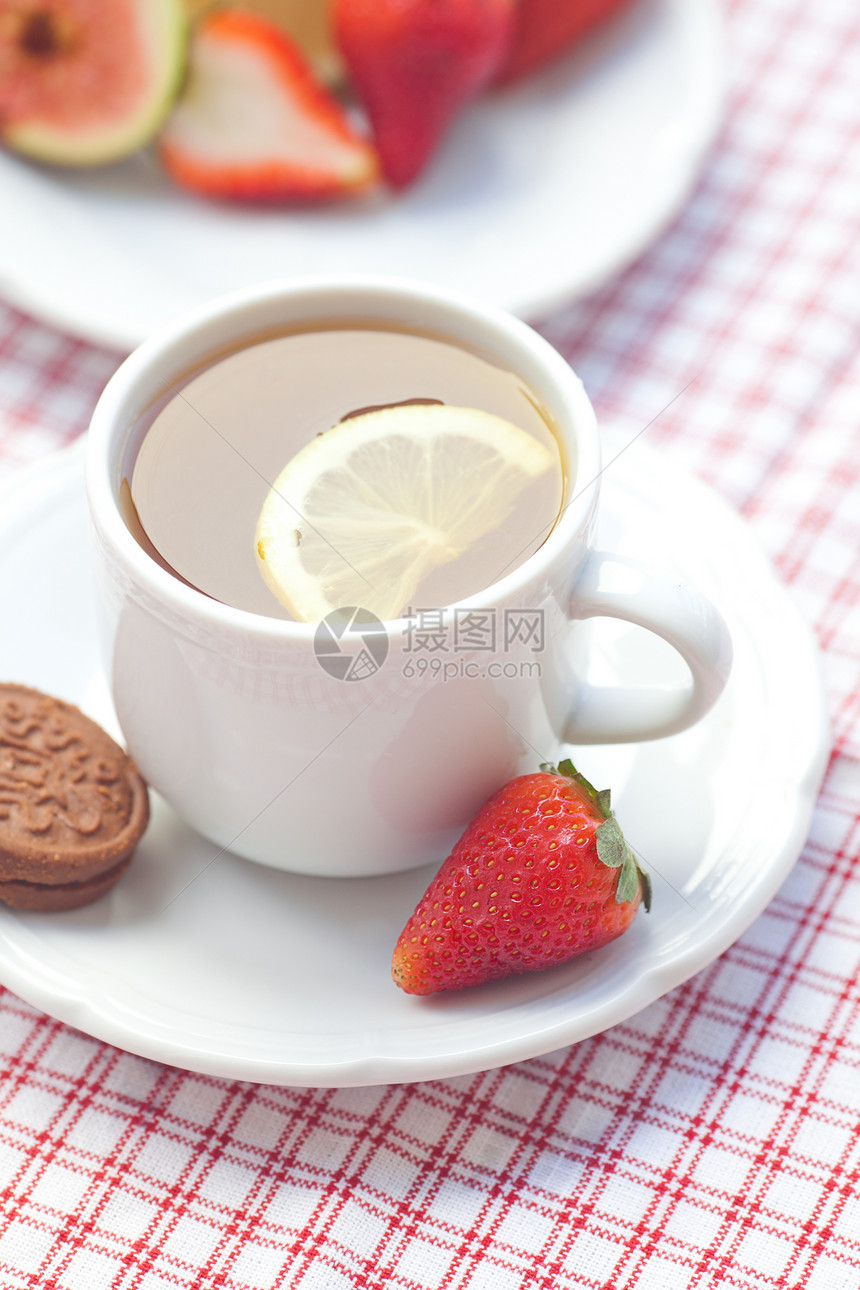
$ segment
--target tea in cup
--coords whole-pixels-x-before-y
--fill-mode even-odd
[[[476,351],[431,333],[344,320],[263,334],[177,382],[140,422],[121,489],[128,525],[155,560],[199,590],[221,602],[265,616],[306,619],[300,607],[289,608],[261,573],[255,527],[267,497],[275,489],[273,518],[303,545],[301,564],[330,563],[321,614],[357,600],[382,619],[398,618],[412,603],[428,610],[476,595],[524,562],[550,534],[563,505],[565,464],[549,413],[517,375]],[[283,467],[312,442],[328,435],[325,445],[316,442],[318,496],[287,506],[278,479]],[[329,430],[344,424],[368,461],[352,497],[342,491],[351,479],[331,474],[340,467]],[[450,407],[483,411],[486,423],[471,417],[473,432],[432,436],[433,419]],[[386,410],[395,429],[384,439],[389,451],[371,450],[361,432],[371,412]],[[382,494],[395,491],[374,522],[384,528],[384,550],[372,553],[365,548],[377,539],[366,493]],[[339,477],[338,516],[326,514]],[[507,454],[499,451],[507,441],[499,417],[510,424],[511,441]],[[411,559],[422,576],[403,579]],[[432,559],[433,538],[443,549]]]

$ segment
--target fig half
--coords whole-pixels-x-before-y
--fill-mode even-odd
[[[0,0],[0,141],[12,150],[41,161],[68,166],[94,166],[117,160],[140,148],[155,135],[181,86],[187,41],[186,18],[182,0]]]

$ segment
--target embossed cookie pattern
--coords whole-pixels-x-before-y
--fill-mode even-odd
[[[148,801],[145,786],[131,760],[100,727],[71,705],[22,686],[0,685],[0,883],[17,881],[51,885],[90,882],[127,860],[148,822]]]

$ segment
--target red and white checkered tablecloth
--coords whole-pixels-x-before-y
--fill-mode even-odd
[[[632,434],[661,412],[647,434],[742,510],[816,629],[821,646],[834,732],[834,750],[807,847],[770,906],[721,959],[632,1019],[571,1048],[500,1070],[417,1085],[328,1090],[273,1088],[195,1075],[137,1058],[95,1041],[0,990],[0,1289],[265,1290],[388,1290],[717,1290],[857,1290],[860,1285],[860,239],[860,10],[854,0],[732,0],[727,5],[732,83],[726,125],[683,214],[635,266],[590,298],[544,321],[541,327],[581,373],[603,419]],[[41,456],[78,435],[118,357],[67,338],[0,304],[0,472]]]

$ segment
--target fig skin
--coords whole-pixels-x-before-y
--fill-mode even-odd
[[[34,160],[72,167],[91,167],[113,162],[133,153],[153,139],[175,100],[183,81],[189,28],[182,0],[0,0],[0,141],[11,150]]]

